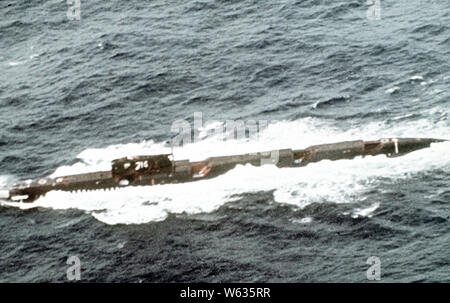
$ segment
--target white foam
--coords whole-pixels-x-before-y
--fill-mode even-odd
[[[16,180],[17,179],[13,176],[9,175],[0,175],[0,189],[6,189],[8,185],[9,185],[15,182]]]
[[[240,165],[226,174],[213,179],[189,183],[123,188],[113,191],[101,191],[74,193],[52,191],[32,204],[13,204],[23,208],[40,206],[57,209],[77,208],[86,211],[99,220],[108,224],[137,224],[165,219],[169,213],[180,213],[193,214],[213,211],[228,202],[238,199],[240,194],[261,191],[273,191],[275,201],[303,208],[312,203],[349,203],[360,202],[363,195],[377,185],[377,177],[383,177],[395,179],[406,178],[416,173],[438,168],[450,170],[450,142],[432,144],[430,149],[421,150],[398,158],[388,158],[382,155],[351,160],[323,161],[300,168],[278,168],[274,166],[254,167],[250,165]],[[175,158],[197,160],[210,156],[242,153],[285,148],[302,148],[316,144],[361,139],[367,140],[388,137],[427,137],[448,138],[450,127],[447,122],[434,123],[425,119],[394,125],[384,122],[372,122],[357,128],[344,131],[317,119],[307,118],[297,121],[282,121],[271,125],[259,135],[259,140],[244,140],[222,141],[215,137],[209,137],[204,140],[174,150]],[[79,154],[80,163],[59,168],[53,175],[80,173],[100,169],[109,170],[112,159],[129,155],[167,153],[171,150],[163,143],[145,142],[110,146],[105,148],[88,149]],[[355,214],[362,216],[369,216],[371,211],[355,209]]]
[[[415,75],[411,77],[410,80],[423,80],[424,79],[422,75]]]
[[[7,190],[0,190],[0,199],[8,199],[10,195],[9,196],[9,191]]]
[[[82,161],[70,166],[61,166],[50,176],[53,177],[63,176],[65,175],[92,172],[111,169],[111,161],[115,159],[132,155],[142,155],[162,153],[170,153],[170,148],[164,147],[164,144],[155,144],[152,140],[148,141],[144,141],[140,143],[135,143],[112,145],[105,148],[90,148],[85,150],[76,157]]]
[[[385,91],[387,93],[392,94],[400,89],[401,88],[397,86],[393,86],[395,87],[390,88]]]
[[[31,60],[39,56],[39,54],[33,54],[29,56],[29,59],[27,59],[19,61],[14,61],[8,62],[8,65],[11,66],[16,66],[25,64]]]
[[[25,63],[29,61],[27,60],[23,60],[25,61],[12,61],[7,64],[10,66],[16,66],[25,64]]]
[[[306,217],[301,219],[296,219],[292,220],[292,223],[307,224],[311,223],[313,219],[310,217]]]
[[[373,213],[380,205],[380,203],[374,203],[374,204],[366,208],[356,208],[353,212],[352,216],[353,218],[364,217],[372,217]]]

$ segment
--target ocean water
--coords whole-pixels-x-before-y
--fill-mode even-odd
[[[210,0],[198,1],[80,1],[79,20],[70,20],[69,6],[65,1],[9,1],[0,3],[0,188],[17,180],[109,169],[111,160],[128,155],[170,153],[169,139],[173,137],[172,125],[179,119],[194,124],[194,113],[202,113],[203,123],[195,132],[201,139],[173,149],[175,158],[197,160],[213,156],[286,148],[302,148],[315,144],[390,137],[432,137],[450,139],[449,102],[450,66],[450,2],[442,1],[401,0],[397,1],[237,1]],[[68,258],[75,255],[81,261],[81,282],[367,282],[368,257],[380,258],[382,282],[449,282],[450,216],[450,144],[446,142],[395,159],[379,156],[337,161],[324,161],[299,168],[239,166],[220,177],[195,183],[76,193],[52,192],[30,204],[0,202],[0,282],[67,282]],[[209,129],[224,125],[226,120],[268,121],[268,126],[253,136],[225,141],[219,134],[205,135]]]

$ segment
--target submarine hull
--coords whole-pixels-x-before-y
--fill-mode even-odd
[[[112,161],[112,170],[50,178],[45,178],[17,183],[13,184],[9,189],[0,191],[0,198],[10,201],[19,202],[31,202],[51,191],[83,191],[112,189],[118,187],[184,183],[213,178],[225,173],[240,164],[250,164],[256,166],[271,164],[280,167],[299,167],[323,160],[329,160],[352,159],[359,156],[371,156],[383,154],[389,157],[398,157],[417,150],[430,147],[432,143],[442,142],[447,140],[424,138],[392,138],[370,141],[364,141],[360,140],[318,145],[299,150],[286,149],[230,156],[212,157],[203,161],[191,162],[187,160],[171,161],[169,155],[137,156],[118,159]]]

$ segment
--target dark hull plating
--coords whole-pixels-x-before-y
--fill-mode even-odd
[[[111,171],[106,171],[34,180],[13,184],[11,188],[3,192],[3,198],[10,201],[18,201],[31,202],[50,191],[56,190],[69,191],[108,189],[118,187],[181,183],[207,179],[216,177],[232,169],[239,164],[251,164],[257,166],[268,164],[276,165],[280,167],[297,167],[324,160],[352,159],[358,156],[364,156],[384,154],[390,157],[400,156],[413,151],[429,147],[431,143],[445,141],[440,139],[418,138],[394,138],[372,141],[365,141],[361,140],[311,146],[305,149],[297,150],[287,149],[248,154],[217,157],[212,157],[203,161],[193,162],[186,160],[172,161],[168,159],[170,155],[138,156],[119,159],[113,161]]]

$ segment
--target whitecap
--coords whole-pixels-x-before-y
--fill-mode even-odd
[[[401,88],[397,86],[393,86],[395,87],[390,88],[385,91],[387,93],[392,94],[399,90]]]
[[[190,183],[121,188],[114,191],[100,191],[75,193],[56,191],[49,193],[32,204],[16,203],[10,204],[21,208],[42,207],[57,209],[66,209],[75,208],[85,211],[106,224],[137,224],[164,220],[170,214],[195,214],[212,212],[226,203],[235,201],[243,194],[251,192],[272,191],[275,203],[288,204],[301,209],[313,203],[360,203],[366,192],[377,186],[377,177],[389,178],[393,180],[406,178],[416,173],[436,169],[450,170],[450,142],[432,144],[431,148],[414,152],[398,158],[388,158],[384,155],[348,160],[331,161],[327,160],[299,168],[279,168],[270,165],[259,167],[249,165],[239,165],[234,169],[219,177]],[[224,141],[218,136],[212,136],[200,141],[174,149],[175,159],[202,160],[210,156],[228,155],[286,148],[298,149],[318,144],[360,139],[370,140],[386,137],[429,137],[446,138],[450,132],[448,123],[437,124],[425,119],[400,123],[393,125],[384,121],[371,122],[346,131],[339,129],[323,120],[312,118],[307,118],[296,121],[282,121],[271,124],[253,140],[244,139]],[[74,165],[59,167],[53,175],[81,173],[98,170],[109,170],[112,159],[129,155],[166,153],[171,151],[164,142],[144,141],[140,143],[119,144],[100,148],[87,149],[78,155],[80,161]]]

